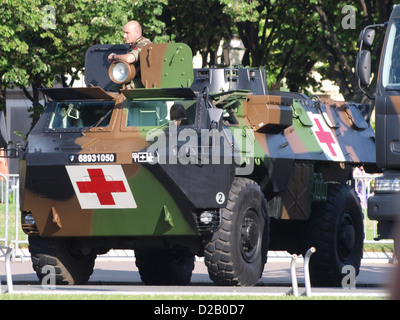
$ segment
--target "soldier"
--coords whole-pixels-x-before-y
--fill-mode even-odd
[[[136,78],[140,79],[140,73],[139,54],[142,48],[146,45],[152,43],[150,40],[142,36],[142,28],[138,21],[132,20],[127,23],[123,28],[124,34],[125,43],[130,44],[130,48],[126,54],[119,54],[111,53],[108,57],[108,61],[111,63],[117,60],[123,61],[127,63],[134,63],[136,68]],[[140,82],[141,85],[140,81],[133,81],[136,83],[127,85],[135,88]]]
[[[171,108],[170,111],[170,120],[175,121],[176,121],[176,125],[186,125],[187,123],[187,117],[183,105],[175,103]]]

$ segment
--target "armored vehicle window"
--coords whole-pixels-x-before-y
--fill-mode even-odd
[[[176,121],[178,125],[191,125],[195,123],[196,101],[194,100],[185,100],[167,101],[163,100],[159,101],[135,101],[130,102],[128,107],[127,124],[126,122],[127,127],[146,126],[159,126],[167,123],[170,121]]]
[[[382,83],[384,87],[390,90],[400,90],[400,57],[398,53],[400,52],[400,21],[395,21],[390,27],[390,32],[387,40],[387,44],[386,51],[384,56],[383,65],[382,79]]]
[[[54,114],[52,116],[49,127],[51,129],[83,128],[93,126],[107,127],[109,123],[111,115],[111,111],[114,106],[114,101],[91,101],[77,102],[58,102],[55,108]]]

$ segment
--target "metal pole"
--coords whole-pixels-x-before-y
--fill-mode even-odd
[[[306,296],[311,296],[311,285],[309,271],[309,261],[312,254],[316,252],[316,248],[312,247],[306,252],[304,259],[304,270],[305,282]]]
[[[11,254],[13,250],[13,246],[11,243],[10,246],[6,247],[4,246],[0,246],[2,252],[4,253],[3,249],[6,249],[5,258],[5,267],[7,283],[7,293],[13,293],[13,286],[11,270]],[[1,284],[1,280],[0,282]]]
[[[15,262],[16,252],[20,247],[19,233],[20,229],[20,222],[19,201],[19,179],[14,178],[13,181],[13,192],[15,196],[14,198],[15,204],[15,249],[12,256],[12,261]],[[22,262],[24,262],[24,259],[22,254],[21,257]]]
[[[298,291],[298,287],[296,271],[296,263],[297,255],[293,253],[290,266],[291,271],[292,285],[292,291],[294,296],[296,297],[299,295]]]
[[[13,251],[13,245],[10,245],[7,249],[5,260],[6,273],[7,283],[7,292],[9,293],[13,293],[13,285],[11,271],[11,264],[10,266],[11,260],[11,254]]]
[[[9,236],[9,220],[8,222],[9,216],[9,212],[8,214],[9,206],[8,202],[9,198],[9,190],[8,186],[9,184],[9,180],[5,175],[0,173],[0,177],[4,178],[5,190],[6,193],[4,202],[5,206],[5,234],[4,245],[7,246],[8,246]]]

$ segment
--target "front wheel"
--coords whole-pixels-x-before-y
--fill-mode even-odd
[[[340,286],[343,278],[345,274],[341,274],[344,266],[352,266],[357,275],[359,272],[363,251],[363,242],[364,238],[363,223],[363,217],[359,201],[355,193],[348,185],[342,184],[330,184],[328,187],[328,196],[326,202],[318,203],[314,204],[306,233],[306,238],[304,252],[311,246],[316,247],[316,253],[310,258],[310,276],[312,284],[316,286]]]
[[[211,239],[205,248],[204,258],[211,280],[218,285],[231,285],[250,286],[255,285],[262,275],[267,258],[269,238],[269,226],[266,205],[266,201],[257,183],[247,178],[235,178],[228,196],[227,206],[222,210],[221,217],[222,222],[219,230],[214,233]]]
[[[54,274],[49,275],[55,277],[55,284],[60,285],[70,285],[85,284],[89,279],[93,271],[96,254],[92,253],[84,255],[78,250],[76,249],[79,245],[79,240],[71,238],[44,238],[37,236],[29,236],[29,250],[31,254],[32,265],[40,281],[46,280],[45,278],[48,273],[54,271]]]

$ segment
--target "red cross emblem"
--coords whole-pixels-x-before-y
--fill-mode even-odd
[[[89,169],[87,170],[92,181],[87,181],[77,182],[77,185],[81,193],[96,193],[101,205],[115,205],[115,202],[112,193],[121,192],[126,192],[125,186],[122,181],[106,181],[102,168],[98,169]]]
[[[332,135],[333,134],[329,131],[324,131],[324,130],[319,120],[319,119],[316,118],[314,119],[317,125],[319,131],[315,131],[316,136],[317,134],[318,139],[321,143],[325,143],[328,147],[331,153],[335,158],[337,155],[333,147],[333,144],[336,144],[336,142]]]
[[[94,209],[117,208],[136,208],[137,206],[123,170],[120,165],[71,165],[66,167],[69,176],[77,197],[82,209]]]

